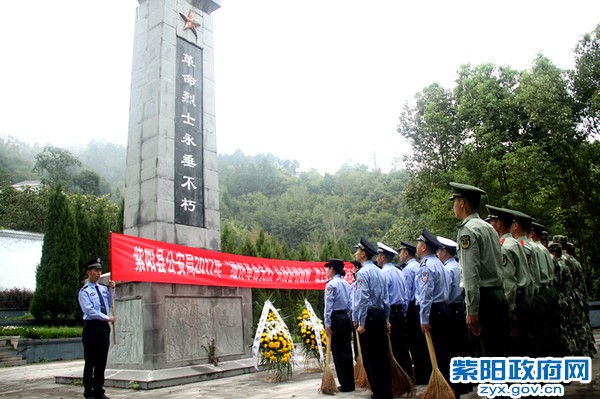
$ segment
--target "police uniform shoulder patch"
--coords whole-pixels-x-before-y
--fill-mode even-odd
[[[468,235],[464,235],[460,236],[460,244],[462,249],[468,249],[470,246],[470,236]]]
[[[427,272],[423,272],[421,275],[421,281],[425,283],[427,282],[429,277],[429,273]]]
[[[333,287],[329,286],[326,287],[325,295],[328,296],[332,295],[333,293]]]
[[[506,266],[508,262],[506,254],[502,254],[502,258],[503,266]]]

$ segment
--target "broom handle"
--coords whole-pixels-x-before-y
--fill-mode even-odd
[[[331,335],[327,334],[327,338],[326,353],[326,367],[329,368],[330,366],[330,358],[331,340]]]
[[[357,343],[358,352],[359,352],[356,357],[361,356],[362,351],[361,348],[359,334],[356,328],[355,329],[355,335]]]
[[[434,370],[439,370],[437,362],[434,348],[431,336],[429,332],[425,332],[425,335],[428,349],[432,366]]]
[[[115,315],[115,289],[111,287],[111,312],[113,317],[116,318]],[[113,344],[116,344],[116,322],[113,322],[112,330],[113,332]]]

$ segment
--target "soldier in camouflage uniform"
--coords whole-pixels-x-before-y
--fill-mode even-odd
[[[596,353],[592,329],[589,320],[589,309],[587,289],[583,267],[574,256],[574,244],[570,243],[566,236],[560,236],[564,255],[566,251],[566,257],[572,268],[573,284],[573,296],[576,313],[575,312],[577,337],[577,343],[579,350],[578,355],[585,356],[591,356]]]
[[[549,242],[548,248],[554,259],[555,265],[555,285],[558,295],[558,299],[560,327],[559,338],[557,345],[558,356],[574,356],[577,351],[577,345],[574,336],[574,323],[572,322],[573,302],[571,295],[573,290],[573,285],[571,271],[567,265],[566,260],[562,255],[562,250],[560,242],[556,241]]]
[[[546,303],[546,312],[542,322],[542,327],[546,333],[547,342],[543,349],[542,356],[561,356],[556,352],[557,348],[555,343],[559,340],[560,332],[560,325],[558,301],[558,293],[554,287],[555,273],[554,269],[555,267],[553,258],[549,251],[541,242],[544,230],[544,226],[533,221],[531,230],[529,234],[529,238],[540,265],[540,294],[544,299]]]

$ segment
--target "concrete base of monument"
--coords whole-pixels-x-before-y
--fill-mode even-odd
[[[215,366],[211,364],[195,365],[191,366],[154,370],[143,370],[107,369],[105,373],[105,387],[123,388],[147,390],[169,387],[229,377],[251,373],[259,371],[255,368],[253,358],[230,361],[224,361]],[[56,375],[54,380],[58,384],[80,384],[82,378],[80,369],[79,371]]]

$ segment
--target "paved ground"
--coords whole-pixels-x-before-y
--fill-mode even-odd
[[[329,397],[318,393],[322,377],[322,373],[303,373],[301,369],[296,371],[290,380],[284,383],[272,383],[264,382],[264,373],[254,373],[219,379],[151,390],[137,391],[129,389],[107,388],[107,394],[110,398],[183,399],[189,398],[202,399],[232,399],[245,398],[268,399],[312,399],[320,397],[324,398]],[[0,368],[0,398],[26,398],[30,399],[51,398],[82,398],[82,386],[55,384],[55,376],[67,373],[80,373],[83,368],[83,360],[77,361],[63,361],[6,368]],[[592,382],[588,384],[573,383],[565,388],[565,397],[583,399],[600,398],[600,355],[596,355],[592,362]],[[360,398],[367,399],[371,393],[363,388],[351,393],[339,393],[335,395],[341,399]],[[464,399],[480,398],[475,392],[460,397]],[[418,393],[422,392],[425,386],[418,386]],[[600,333],[596,332],[597,342],[600,342]]]

